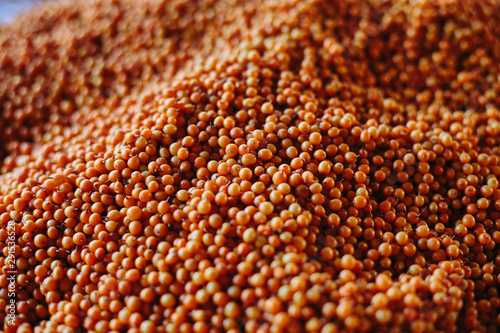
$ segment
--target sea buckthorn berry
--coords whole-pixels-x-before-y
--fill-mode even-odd
[[[432,251],[435,251],[439,249],[440,245],[440,241],[436,238],[431,238],[427,240],[427,248]]]
[[[263,114],[272,114],[274,110],[274,108],[272,104],[268,102],[267,102],[263,104],[262,103],[261,110]]]

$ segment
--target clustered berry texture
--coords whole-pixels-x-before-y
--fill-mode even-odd
[[[15,221],[18,319],[15,326],[4,324],[5,332],[232,332],[498,332],[500,325],[500,186],[500,2],[492,0],[364,0],[251,0],[247,1],[221,0],[88,0],[47,3],[0,29],[0,268],[0,322],[4,323],[7,301],[7,223]]]

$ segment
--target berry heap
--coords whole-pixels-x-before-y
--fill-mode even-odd
[[[47,3],[0,29],[0,320],[6,332],[177,332],[181,333],[258,332],[497,332],[500,327],[500,51],[500,2],[492,0],[447,1],[216,0],[88,0]],[[8,299],[8,223],[15,223],[16,307],[18,317],[14,326],[6,321]]]

